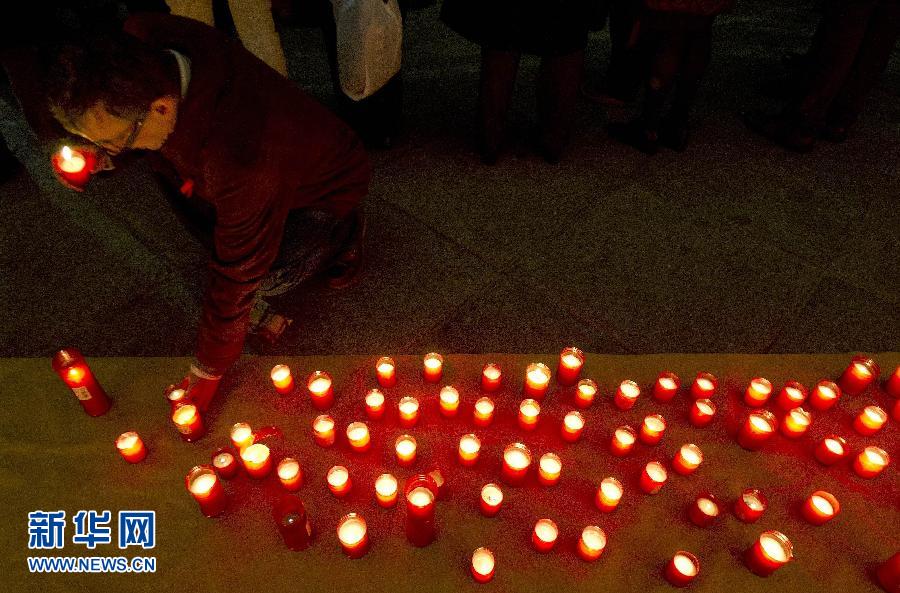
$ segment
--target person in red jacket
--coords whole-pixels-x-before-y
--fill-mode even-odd
[[[87,39],[60,48],[47,85],[52,113],[65,128],[99,146],[112,155],[131,149],[155,151],[175,173],[187,208],[191,203],[210,213],[212,221],[212,251],[197,338],[196,355],[186,381],[193,400],[205,410],[217,390],[220,378],[240,355],[260,288],[267,296],[287,292],[310,273],[336,261],[337,269],[329,282],[336,287],[346,286],[359,272],[364,224],[360,204],[368,190],[370,171],[367,155],[356,135],[331,112],[225,35],[196,21],[167,15],[137,14],[126,20],[124,34]],[[303,253],[299,262],[292,254]]]

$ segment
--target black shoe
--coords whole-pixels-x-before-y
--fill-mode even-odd
[[[355,215],[354,227],[343,249],[336,259],[334,263],[326,272],[328,286],[333,289],[343,289],[355,285],[359,280],[364,263],[365,255],[364,245],[367,232],[367,219],[361,211],[357,210]]]
[[[648,155],[655,155],[659,149],[659,142],[658,133],[652,130],[646,129],[639,120],[633,120],[626,123],[615,122],[608,125],[607,129],[610,136],[618,141],[631,146]]]
[[[744,114],[743,119],[748,128],[784,148],[799,153],[807,153],[813,149],[816,137],[812,128],[800,122],[797,118],[783,115],[774,116],[755,112]]]
[[[663,122],[659,134],[659,142],[664,146],[670,149],[678,152],[682,152],[686,149],[688,137],[688,127],[686,122],[680,120],[670,119]]]

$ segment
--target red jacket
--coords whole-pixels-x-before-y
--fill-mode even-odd
[[[194,194],[211,205],[215,212],[214,243],[199,329],[196,355],[199,368],[213,374],[223,374],[241,353],[257,286],[268,272],[278,252],[288,210],[307,207],[327,209],[341,218],[353,210],[367,193],[370,171],[367,155],[355,134],[325,107],[257,59],[241,45],[212,28],[192,20],[163,14],[141,14],[129,17],[124,30],[157,48],[177,50],[191,60],[191,77],[185,96],[179,105],[175,129],[159,152],[173,165],[182,181],[192,180]]]

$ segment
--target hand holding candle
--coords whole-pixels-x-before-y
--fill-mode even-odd
[[[67,187],[81,192],[88,182],[97,165],[97,154],[87,147],[73,148],[64,145],[60,150],[52,155],[51,162],[55,173]]]

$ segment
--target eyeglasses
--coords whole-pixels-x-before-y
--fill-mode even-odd
[[[117,153],[131,148],[140,132],[149,113],[149,110],[132,122],[131,130],[124,142],[120,145],[112,140],[102,140],[98,141],[92,140],[90,141],[104,150]]]

